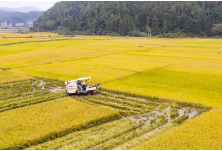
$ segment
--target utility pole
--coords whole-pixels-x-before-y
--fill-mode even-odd
[[[171,32],[170,34],[170,43],[171,41]]]
[[[151,38],[151,27],[150,29],[150,40]]]
[[[38,29],[38,46],[39,44],[39,27]]]
[[[148,39],[150,39],[150,30],[149,26],[146,26],[148,37],[147,35]]]
[[[85,26],[84,28],[84,44],[85,42]]]
[[[149,28],[148,30],[148,40],[149,38]]]

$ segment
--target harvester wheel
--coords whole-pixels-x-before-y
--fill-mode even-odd
[[[89,91],[90,96],[91,95],[94,94],[94,91]]]

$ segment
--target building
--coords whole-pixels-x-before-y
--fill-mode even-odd
[[[16,23],[16,26],[19,27],[24,26],[24,23]]]
[[[12,26],[11,22],[8,26],[8,27],[12,27]]]
[[[33,23],[34,22],[31,21],[27,22],[28,27],[33,27]]]
[[[3,22],[5,23],[1,23],[1,27],[7,27],[7,22]]]

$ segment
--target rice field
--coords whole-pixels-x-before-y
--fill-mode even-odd
[[[222,75],[222,39],[171,39],[154,38],[150,40],[145,38],[125,37],[95,36],[85,36],[66,37],[52,33],[41,33],[40,40],[40,45],[36,42],[37,33],[22,34],[9,31],[0,31],[0,84],[0,116],[2,123],[0,137],[0,143],[1,149],[42,149],[47,150],[66,149],[70,150],[75,149],[93,150],[106,149],[146,149],[212,149],[221,149],[221,133],[222,128],[221,119],[222,99],[221,95]],[[98,82],[102,83],[102,89],[94,96],[65,96],[63,81],[76,79],[82,77],[91,77],[93,83]],[[73,108],[78,108],[77,117],[73,115]],[[36,119],[40,127],[35,126],[31,119]],[[49,91],[60,86],[60,91],[55,92]],[[57,110],[61,105],[64,110]],[[80,131],[75,130],[80,124]],[[17,119],[13,121],[16,116],[22,117]],[[84,114],[81,110],[87,110]],[[34,116],[35,113],[42,116]]]
[[[51,141],[46,142],[26,148],[28,150],[35,150],[33,149],[44,150],[56,149],[63,150],[99,150],[112,149],[123,146],[130,141],[135,138],[137,138],[153,130],[158,129],[163,126],[168,125],[172,125],[176,128],[176,125],[180,124],[185,121],[180,119],[183,117],[192,118],[196,116],[202,112],[208,110],[199,108],[199,109],[188,107],[172,102],[171,103],[163,101],[143,98],[134,97],[121,94],[122,95],[105,91],[100,91],[97,95],[93,96],[71,96],[75,99],[88,104],[105,106],[120,111],[118,112],[122,115],[122,119],[107,123],[85,130],[79,132],[75,132]],[[180,120],[181,123],[174,122]],[[191,111],[188,113],[189,108]],[[176,113],[178,114],[172,117]]]
[[[19,74],[6,72],[0,69],[0,84],[5,83],[24,80],[32,79],[34,77]]]
[[[73,99],[65,97],[65,98],[29,106],[17,109],[7,111],[0,113],[1,123],[0,143],[1,149],[20,149],[42,142],[49,140],[53,138],[60,137],[74,131],[76,131],[97,125],[106,121],[110,121],[119,117],[119,115],[117,111],[102,107],[90,105],[85,103],[79,102]]]

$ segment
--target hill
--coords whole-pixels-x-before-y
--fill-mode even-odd
[[[42,10],[36,7],[32,6],[23,6],[25,7],[12,8],[0,7],[0,10],[4,11],[19,12],[27,13],[31,11],[42,11]]]
[[[168,2],[148,1],[136,2],[130,1],[118,2],[112,1],[108,2],[74,2],[68,1],[70,2],[59,2],[47,11],[43,13],[41,17],[34,23],[34,32],[39,27],[43,31],[47,31],[58,30],[58,26],[60,26],[64,29],[69,30],[72,32],[77,31],[82,31],[86,30],[86,34],[91,34],[95,32],[96,34],[103,35],[109,34],[110,35],[114,34],[136,36],[142,36],[146,34],[148,28],[151,28],[154,35],[160,34],[167,35],[166,33],[177,33],[179,36],[182,33],[194,36],[204,36],[206,35],[211,36],[215,34],[211,30],[214,24],[219,24],[222,18],[222,3],[210,1],[210,2]]]
[[[10,13],[6,11],[0,11],[0,22],[5,22],[9,23],[7,24],[12,23],[12,24],[14,27],[16,23],[24,23],[28,21],[32,21],[36,19],[40,16],[41,16],[43,12],[32,11],[27,13],[17,12],[10,12]]]
[[[0,20],[6,17],[11,13],[13,12],[5,11],[1,11],[0,9]]]

